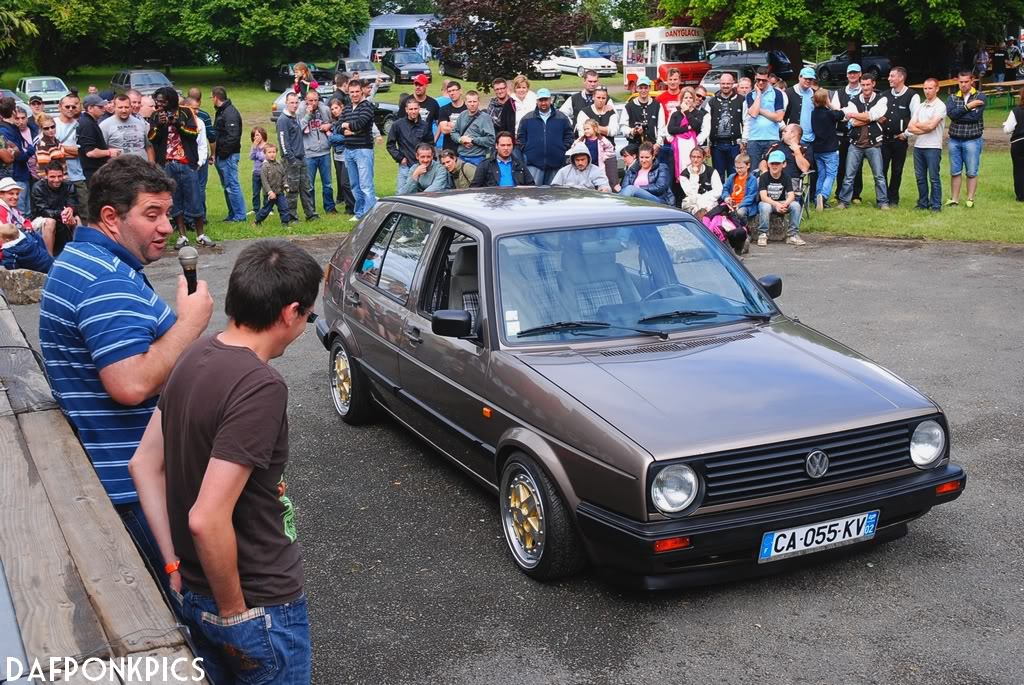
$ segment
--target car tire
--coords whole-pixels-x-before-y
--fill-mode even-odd
[[[818,75],[818,80],[820,84],[825,84],[831,81],[831,71],[826,67],[824,67],[819,70]]]
[[[266,79],[264,82],[264,87],[265,91],[270,92],[272,89],[272,84],[270,79]]]
[[[383,120],[381,130],[382,135],[385,139],[388,137],[391,129],[397,117],[390,115]]]
[[[439,71],[440,75],[445,76],[447,75],[443,61],[439,64]]]
[[[584,77],[586,70],[583,66],[581,66],[577,68],[576,72],[578,77],[582,78]]]
[[[876,84],[880,76],[880,72],[877,66],[872,66],[867,68],[867,70],[863,73],[870,74],[873,78]]]
[[[539,581],[550,581],[576,574],[586,566],[586,555],[570,513],[553,483],[535,460],[521,452],[515,452],[503,466],[499,488],[499,515],[504,536],[516,566],[526,575]]]
[[[342,339],[338,337],[333,340],[329,357],[329,390],[336,411],[344,422],[351,425],[360,425],[369,422],[374,416],[374,412],[367,379],[360,368],[354,361]]]

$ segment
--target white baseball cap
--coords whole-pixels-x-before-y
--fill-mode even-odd
[[[21,185],[16,182],[12,177],[6,177],[0,180],[0,192],[5,192],[9,190],[16,189],[20,190],[22,189]]]

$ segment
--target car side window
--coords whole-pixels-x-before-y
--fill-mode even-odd
[[[356,276],[365,283],[381,290],[390,296],[404,303],[407,299],[417,265],[430,232],[431,222],[420,218],[400,213],[394,213],[386,218],[363,259]]]
[[[438,310],[464,310],[470,313],[474,330],[480,318],[479,253],[477,241],[471,236],[446,228],[436,245],[428,283],[423,289],[421,308],[422,313],[428,317]]]

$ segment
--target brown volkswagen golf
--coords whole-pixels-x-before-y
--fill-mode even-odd
[[[329,388],[342,420],[356,425],[388,413],[498,495],[498,515],[512,558],[522,572],[541,580],[563,577],[591,562],[630,582],[649,588],[704,583],[785,569],[807,555],[877,543],[907,534],[908,523],[962,493],[967,477],[950,459],[947,421],[937,404],[881,366],[785,314],[774,303],[783,290],[780,277],[755,278],[691,216],[676,209],[617,196],[559,188],[500,188],[385,198],[338,247],[327,270],[319,336],[329,353]]]

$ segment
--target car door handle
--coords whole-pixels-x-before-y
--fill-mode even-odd
[[[358,293],[350,292],[345,294],[345,298],[346,302],[354,306],[360,306],[361,302]]]
[[[417,327],[411,326],[403,329],[403,333],[414,346],[423,342],[422,337],[420,337],[420,329]]]

